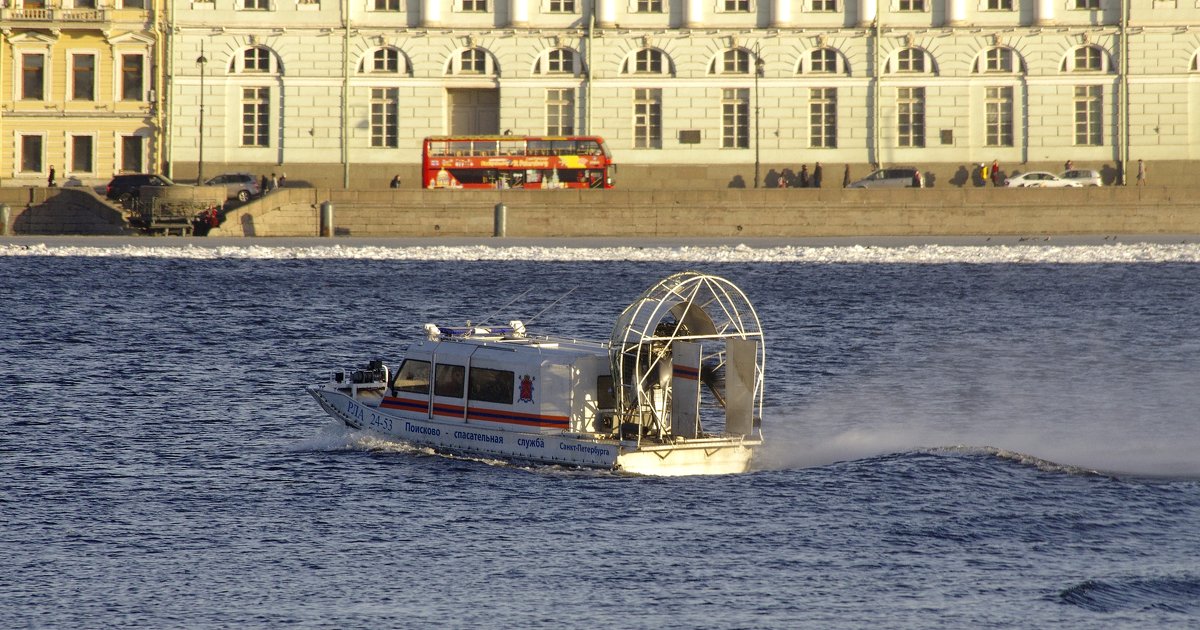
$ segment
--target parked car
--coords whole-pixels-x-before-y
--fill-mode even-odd
[[[1066,180],[1079,182],[1081,186],[1092,186],[1099,187],[1103,185],[1103,181],[1099,172],[1094,170],[1086,169],[1073,169],[1060,174],[1059,178]]]
[[[1048,172],[1037,171],[1033,171],[1011,176],[1005,182],[1005,187],[1050,187],[1054,188],[1065,187],[1081,187],[1082,185],[1077,181],[1062,179]]]
[[[139,199],[140,189],[144,186],[175,186],[174,182],[165,176],[153,174],[120,174],[113,177],[106,187],[106,199],[114,200],[128,207],[132,206],[134,201]]]
[[[849,184],[848,188],[890,188],[913,187],[919,169],[912,167],[892,167],[877,170],[865,177]]]
[[[207,186],[224,186],[227,192],[227,196],[230,200],[235,198],[240,202],[246,202],[251,198],[257,196],[261,193],[259,180],[253,175],[249,173],[225,173],[214,177],[203,183]]]

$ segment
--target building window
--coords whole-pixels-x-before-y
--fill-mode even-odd
[[[1074,91],[1075,119],[1075,145],[1082,146],[1100,146],[1102,142],[1102,113],[1103,99],[1102,86],[1075,86]]]
[[[567,88],[562,89],[547,89],[546,94],[546,135],[571,135],[575,133],[573,124],[574,118],[574,90]]]
[[[836,0],[812,0],[812,12],[836,12]]]
[[[375,50],[372,56],[372,71],[379,73],[399,73],[399,51],[394,48],[383,48]]]
[[[1095,10],[1100,8],[1100,4],[1099,0],[1074,0],[1074,8],[1078,9]]]
[[[488,11],[488,7],[487,0],[462,0],[462,12],[478,12],[482,13]]]
[[[910,87],[908,88],[898,88],[897,101],[898,123],[898,147],[925,147],[925,89],[921,87]]]
[[[986,10],[993,11],[1009,11],[1013,10],[1013,4],[1012,0],[987,0]]]
[[[985,94],[986,124],[985,136],[986,146],[993,147],[1014,147],[1014,89],[1010,87],[988,87]]]
[[[632,73],[639,74],[664,74],[664,67],[663,52],[653,49],[647,48],[639,50],[635,53],[632,64]],[[627,71],[630,69],[627,65]]]
[[[39,135],[21,135],[21,172],[26,173],[40,173],[43,169],[43,138]]]
[[[72,100],[83,101],[95,101],[95,55],[89,54],[74,54],[72,58]]]
[[[550,0],[549,5],[549,13],[560,13],[573,14],[575,11],[575,0]]]
[[[638,13],[662,13],[664,9],[662,0],[637,0],[635,12]]]
[[[83,173],[93,173],[94,167],[93,147],[94,139],[91,135],[79,135],[71,137],[71,168],[72,172]]]
[[[22,89],[21,98],[25,100],[44,100],[45,54],[21,54]]]
[[[252,11],[265,11],[269,9],[270,0],[243,0],[243,4],[242,6],[243,10]]]
[[[814,73],[835,73],[837,70],[837,53],[833,49],[825,48],[821,48],[812,51],[810,57],[810,70]]]
[[[661,148],[662,142],[662,90],[657,88],[640,88],[634,90],[634,148]]]
[[[912,73],[922,73],[926,71],[925,62],[925,54],[923,50],[918,48],[906,48],[899,51],[897,55],[897,72]]]
[[[143,144],[141,136],[121,136],[121,169],[126,172],[139,173],[143,171]]]
[[[815,88],[810,90],[810,146],[816,148],[837,148],[837,143],[837,88]]]
[[[995,47],[986,51],[985,56],[985,72],[1004,73],[1009,73],[1013,72],[1014,64],[1013,62],[1014,54],[1011,49],[1000,47]]]
[[[474,48],[462,51],[460,58],[460,67],[459,72],[462,74],[486,74],[486,54],[482,49]]]
[[[727,88],[722,90],[722,148],[749,148],[749,133],[750,129],[749,118],[749,89],[743,88]]]
[[[1077,72],[1086,72],[1101,71],[1103,68],[1103,54],[1100,48],[1095,46],[1086,46],[1078,48],[1074,51],[1074,63],[1073,70]]]
[[[144,57],[140,54],[126,54],[121,56],[121,101],[140,101],[144,99],[143,64]]]
[[[264,47],[250,47],[243,51],[243,72],[250,73],[270,73],[270,51]]]
[[[373,5],[374,11],[383,12],[396,12],[400,11],[400,0],[374,0]]]
[[[899,0],[899,4],[898,7],[900,12],[921,12],[925,11],[925,0]]]
[[[749,0],[723,0],[723,8],[724,12],[746,13],[750,11],[750,4]]]
[[[370,108],[371,113],[370,132],[371,147],[398,148],[398,124],[399,88],[372,88]]]
[[[722,59],[722,74],[747,74],[750,72],[751,56],[747,50],[743,49],[732,49],[724,52]]]
[[[241,147],[269,147],[269,119],[270,89],[266,87],[251,87],[242,89],[242,128]]]
[[[566,48],[559,48],[548,51],[543,59],[544,64],[538,69],[540,73],[547,74],[574,74],[575,54],[573,50]]]
[[[121,4],[123,9],[145,9],[145,0],[123,0]]]

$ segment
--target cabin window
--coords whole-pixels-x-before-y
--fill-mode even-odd
[[[597,377],[597,405],[599,409],[614,409],[616,406],[616,399],[612,376],[610,375],[602,375]]]
[[[435,379],[434,390],[435,396],[462,398],[464,391],[464,366],[448,365],[437,364],[435,371]]]
[[[393,390],[428,395],[430,380],[430,361],[406,360],[401,366],[393,383]]]
[[[513,405],[514,387],[514,372],[473,367],[470,371],[469,392],[468,396],[470,400],[484,402]]]

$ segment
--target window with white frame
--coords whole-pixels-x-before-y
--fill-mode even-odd
[[[813,73],[821,73],[828,74],[837,72],[837,67],[838,55],[836,51],[830,48],[819,48],[810,52],[810,71]]]
[[[20,148],[21,152],[20,161],[20,171],[23,173],[40,173],[43,171],[44,159],[44,139],[42,135],[38,134],[20,135]]]
[[[1074,0],[1074,9],[1095,10],[1100,9],[1100,0]]]
[[[1102,130],[1103,98],[1103,87],[1096,85],[1089,86],[1075,86],[1074,92],[1075,130],[1075,146],[1101,146],[1103,138]]]
[[[925,51],[919,48],[910,47],[898,51],[896,58],[896,72],[905,73],[924,73],[926,70],[925,55]]]
[[[486,13],[488,10],[488,0],[461,0],[461,12],[465,12]]]
[[[487,55],[485,51],[479,48],[472,48],[461,51],[458,60],[459,62],[456,74],[487,74]]]
[[[371,53],[370,73],[394,74],[401,72],[401,57],[399,49],[390,47],[377,49]]]
[[[750,11],[750,0],[722,0],[722,4],[723,12],[730,13],[745,13]]]
[[[1016,53],[1012,49],[1004,47],[993,47],[984,52],[982,63],[982,68],[978,71],[989,73],[1012,73],[1019,65],[1016,60]]]
[[[398,128],[399,88],[372,88],[370,106],[370,146],[378,148],[398,148]]]
[[[1014,89],[1010,85],[1001,87],[985,87],[985,145],[991,147],[1014,147]]]
[[[735,48],[724,51],[719,59],[714,61],[710,66],[710,74],[749,74],[751,65],[751,55],[749,51],[739,48]]]
[[[546,135],[573,135],[575,132],[573,123],[575,114],[574,90],[569,88],[552,88],[546,90]]]
[[[925,87],[902,87],[897,89],[897,125],[898,147],[925,147]]]
[[[399,12],[401,9],[400,0],[373,0],[373,10],[377,12]]]
[[[145,56],[141,54],[123,54],[120,56],[121,70],[120,97],[122,101],[143,101],[146,95],[144,81],[145,69]]]
[[[143,156],[144,144],[143,137],[136,135],[121,136],[121,152],[120,161],[122,171],[128,172],[139,173],[144,171],[144,161]]]
[[[549,0],[548,11],[550,13],[558,13],[573,14],[576,10],[575,0]]]
[[[926,5],[925,0],[899,0],[898,9],[901,12],[922,12],[926,10]]]
[[[87,53],[73,53],[71,57],[71,99],[77,101],[95,101],[96,55]]]
[[[242,91],[241,108],[242,120],[241,147],[269,147],[270,115],[270,89],[266,87],[244,87]]]
[[[658,88],[636,88],[634,92],[633,108],[634,136],[634,148],[652,148],[656,149],[662,147],[662,90]]]
[[[837,12],[836,0],[812,0],[811,9],[814,12]]]
[[[71,151],[70,162],[71,172],[78,173],[92,173],[94,170],[94,137],[91,135],[71,135]]]
[[[1072,71],[1077,72],[1096,72],[1104,70],[1104,55],[1102,50],[1097,46],[1085,46],[1075,49],[1073,56],[1073,64]]]
[[[810,92],[810,147],[819,148],[837,148],[837,88],[812,88]]]
[[[1009,11],[1013,10],[1013,0],[987,0],[986,10],[991,11]]]
[[[22,53],[21,57],[21,100],[27,100],[40,101],[45,99],[46,60],[47,56],[42,53]]]
[[[660,50],[649,48],[644,48],[636,52],[631,58],[626,61],[624,72],[628,74],[665,74],[669,71],[669,67],[665,60],[665,56]]]
[[[549,50],[540,60],[538,64],[535,68],[535,73],[540,74],[574,74],[576,71],[575,66],[576,56],[575,51],[569,48],[557,48]]]
[[[662,0],[637,0],[635,7],[635,13],[664,13],[664,4]]]
[[[241,9],[247,11],[265,11],[270,9],[270,0],[241,0],[242,4]]]
[[[266,47],[260,46],[256,46],[245,49],[242,54],[242,63],[241,72],[248,73],[267,73],[271,72],[271,53]]]
[[[722,92],[721,106],[722,110],[722,148],[733,148],[742,149],[749,148],[750,122],[750,107],[749,88],[724,88]]]

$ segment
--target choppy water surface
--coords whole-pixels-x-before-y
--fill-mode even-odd
[[[0,397],[0,627],[512,627],[543,628],[1182,627],[1200,624],[1200,337],[1200,256],[1195,246],[754,250],[750,248],[595,251],[272,247],[155,249],[128,246],[89,248],[0,246],[0,366],[6,378]],[[347,431],[329,421],[303,392],[304,385],[378,355],[393,360],[424,322],[478,321],[529,288],[527,296],[494,318],[533,317],[533,329],[603,339],[621,308],[661,277],[690,267],[724,275],[742,287],[757,307],[768,337],[767,451],[750,475],[664,479],[443,457]]]

